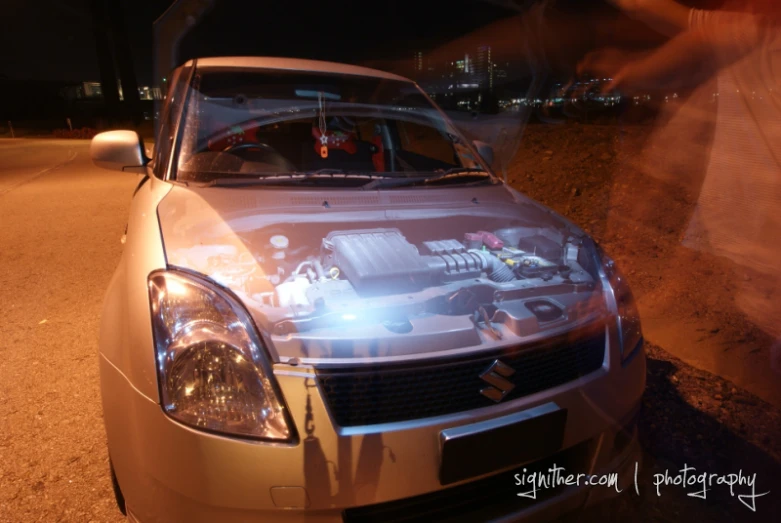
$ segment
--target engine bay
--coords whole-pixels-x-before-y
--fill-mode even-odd
[[[282,335],[332,329],[340,326],[379,325],[394,333],[412,332],[412,319],[434,316],[470,316],[476,325],[496,338],[502,338],[500,324],[521,335],[523,322],[534,321],[537,327],[565,321],[572,313],[572,307],[585,299],[584,291],[592,291],[598,283],[593,261],[582,239],[564,229],[524,227],[513,227],[490,230],[440,229],[438,237],[421,236],[429,227],[388,228],[384,227],[352,229],[340,227],[324,229],[318,237],[309,227],[305,236],[296,230],[272,228],[252,233],[252,239],[242,237],[244,251],[233,245],[196,246],[177,254],[191,267],[205,266],[202,272],[236,292],[259,316],[258,320],[271,334]]]
[[[360,298],[416,293],[428,288],[470,280],[503,284],[533,278],[549,281],[556,277],[570,276],[572,269],[563,263],[562,248],[552,240],[542,236],[527,238],[524,244],[527,250],[519,249],[514,241],[505,247],[505,241],[493,233],[482,231],[466,233],[463,242],[455,239],[425,241],[421,246],[412,245],[397,228],[381,229],[333,231],[323,240],[320,254],[302,261],[293,269],[291,265],[275,267],[278,274],[289,274],[273,291],[265,294],[263,302],[271,306],[301,308],[313,306],[320,300],[327,302],[332,290],[340,290],[338,294],[351,293]],[[277,245],[285,245],[287,238],[278,236],[271,239]],[[275,254],[279,259],[284,250],[280,248]]]

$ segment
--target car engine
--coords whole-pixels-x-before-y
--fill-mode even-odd
[[[587,298],[599,282],[592,249],[584,244],[584,240],[567,229],[523,227],[466,231],[456,225],[438,230],[439,238],[422,237],[430,227],[408,227],[405,235],[400,228],[328,229],[323,224],[322,233],[308,226],[304,235],[290,227],[257,231],[239,245],[194,246],[171,254],[174,264],[197,268],[240,295],[259,314],[258,321],[275,334],[332,328],[344,319],[360,318],[376,325],[405,325],[413,318],[441,315],[457,316],[469,315],[489,326],[498,319],[508,325],[534,317],[539,324],[548,324],[566,316],[568,308]]]
[[[295,310],[313,309],[352,301],[399,295],[414,295],[432,288],[460,288],[480,284],[499,288],[528,287],[532,280],[570,282],[591,279],[578,262],[579,246],[554,237],[550,232],[509,229],[491,232],[479,231],[467,233],[460,239],[441,239],[424,241],[419,245],[413,245],[398,228],[379,228],[364,230],[343,230],[330,232],[322,241],[318,255],[310,256],[293,264],[286,251],[289,244],[287,237],[279,235],[270,239],[273,254],[265,256],[267,278],[274,284],[274,290],[262,293],[256,297],[267,307],[291,308]]]

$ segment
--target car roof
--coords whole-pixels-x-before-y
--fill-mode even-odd
[[[316,72],[352,75],[388,79],[409,82],[413,82],[410,79],[390,73],[365,67],[333,62],[277,57],[208,57],[195,60],[198,68],[208,68],[229,67],[285,70],[307,72]],[[194,61],[190,61],[187,65],[191,65]]]

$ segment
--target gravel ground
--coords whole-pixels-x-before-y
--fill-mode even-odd
[[[678,252],[679,233],[696,195],[672,194],[632,173],[630,161],[647,140],[647,129],[570,125],[556,126],[532,125],[510,173],[514,185],[584,225],[608,248],[630,277],[644,311],[657,312],[660,303],[669,305],[662,318],[675,326],[681,343],[669,343],[668,330],[655,327],[649,331],[649,380],[640,433],[646,453],[640,479],[640,497],[632,492],[579,515],[583,521],[677,521],[696,518],[702,521],[770,520],[779,510],[781,467],[781,414],[773,396],[774,386],[761,371],[739,372],[742,362],[765,355],[767,337],[740,313],[729,298],[732,269],[715,260]],[[0,143],[0,259],[0,298],[4,312],[0,328],[0,487],[0,522],[121,522],[111,493],[98,387],[97,337],[102,296],[121,253],[121,236],[135,179],[94,169],[89,165],[86,142],[50,140]],[[757,500],[757,513],[752,513],[722,486],[714,487],[705,500],[688,497],[682,489],[669,487],[658,497],[651,482],[655,473],[679,470],[685,464],[710,473],[757,473],[757,493],[770,490],[771,494]],[[651,192],[665,196],[652,205],[638,206]],[[660,278],[686,300],[659,291]],[[719,351],[718,357],[697,359],[698,353]],[[733,349],[723,351],[725,339]]]
[[[736,305],[736,295],[747,290],[757,294],[763,281],[749,271],[708,253],[682,247],[681,240],[696,206],[706,148],[692,149],[684,161],[674,158],[679,151],[665,134],[659,137],[658,127],[643,126],[561,124],[557,125],[531,125],[508,173],[511,182],[515,187],[568,217],[592,234],[618,263],[627,277],[638,300],[645,333],[648,338],[688,363],[729,379],[781,409],[781,385],[778,374],[771,370],[771,347],[776,336],[757,325]],[[775,307],[781,302],[781,296],[775,291]]]
[[[781,512],[781,500],[777,495],[781,490],[781,443],[778,437],[778,429],[781,425],[781,411],[728,381],[688,365],[657,346],[648,343],[648,384],[641,417],[640,436],[644,452],[642,468],[638,475],[639,496],[632,487],[617,499],[564,519],[588,522],[655,521],[672,522],[693,520],[700,522],[721,522],[768,521]],[[756,498],[755,513],[740,502],[736,496],[752,492],[747,486],[735,487],[733,497],[727,485],[713,485],[704,499],[687,496],[702,489],[696,484],[685,489],[675,485],[661,486],[658,494],[654,482],[657,474],[677,475],[685,466],[692,467],[691,476],[705,473],[726,476],[742,471],[749,476],[756,474],[756,494],[770,493]]]
[[[781,512],[778,495],[781,491],[781,383],[768,364],[774,337],[755,324],[735,305],[735,294],[751,277],[725,260],[681,247],[681,237],[695,208],[707,146],[688,150],[685,161],[673,157],[681,149],[655,126],[585,125],[570,122],[557,125],[531,125],[507,174],[513,186],[574,220],[596,238],[624,270],[638,300],[648,345],[649,366],[648,385],[641,424],[641,439],[645,452],[645,471],[640,474],[640,496],[632,493],[581,515],[585,521],[680,521],[691,518],[706,521],[767,521]],[[658,497],[652,482],[655,474],[669,470],[671,474],[688,464],[701,472],[724,474],[743,472],[757,474],[757,493],[771,491],[767,496],[757,499],[757,513],[751,512],[723,487],[715,487],[706,500],[686,496],[683,490],[667,487]],[[707,130],[687,129],[701,134],[686,142],[708,143]]]

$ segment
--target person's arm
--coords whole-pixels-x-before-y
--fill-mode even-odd
[[[658,32],[671,37],[675,36],[689,28],[690,8],[671,0],[605,0],[632,18],[642,22]]]
[[[691,29],[680,34],[654,52],[642,59],[628,64],[613,76],[613,82],[610,87],[629,91],[644,89],[676,89],[696,86],[722,68],[730,65],[761,45],[763,34],[762,19],[744,14],[713,11],[696,11],[692,12]]]
[[[763,45],[766,36],[771,33],[775,34],[779,30],[770,26],[766,18],[742,12],[714,11],[691,9],[689,21],[691,31],[700,33],[702,37],[712,48],[715,62],[718,68],[730,65],[753,50]]]
[[[613,81],[605,88],[607,91],[615,89],[626,92],[660,89],[683,89],[696,86],[709,78],[717,69],[713,60],[713,50],[700,31],[687,31],[677,36],[643,59],[627,64],[613,75]]]

